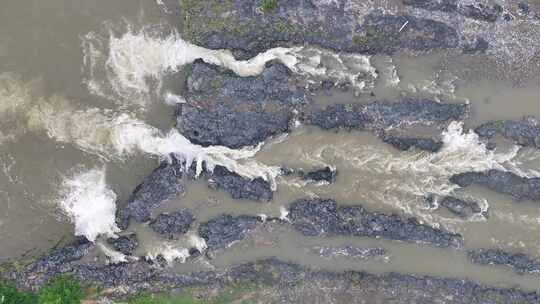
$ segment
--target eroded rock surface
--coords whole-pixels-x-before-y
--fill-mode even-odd
[[[221,166],[217,166],[212,173],[205,173],[208,179],[209,186],[215,189],[220,189],[229,193],[235,199],[246,199],[264,202],[272,201],[273,195],[273,191],[269,182],[261,178],[249,179],[243,177],[233,172],[228,171],[227,169]]]
[[[111,244],[116,251],[120,252],[125,255],[132,255],[139,244],[136,234],[132,233],[133,234],[124,235],[117,238],[111,238],[106,241],[110,244]]]
[[[431,195],[425,198],[429,205],[434,205],[436,199],[439,206],[443,207],[455,215],[462,218],[466,219],[471,217],[474,215],[480,214],[486,218],[488,217],[487,211],[484,212],[481,207],[477,202],[473,201],[468,201],[454,197],[450,196],[446,196],[439,198]]]
[[[270,64],[258,77],[240,77],[229,71],[203,63],[198,62],[194,64],[187,82],[187,103],[179,105],[177,113],[177,127],[183,134],[193,142],[204,146],[219,145],[234,148],[257,145],[271,136],[281,134],[289,131],[289,122],[293,116],[292,110],[305,102],[305,91],[292,83],[291,72],[284,66],[280,64]]]
[[[519,121],[509,120],[505,120],[486,123],[475,129],[475,132],[481,137],[489,139],[492,139],[498,135],[503,137],[519,145],[531,147],[540,148],[540,126],[535,118],[527,117]]]
[[[331,184],[335,182],[337,174],[337,170],[328,166],[321,169],[311,171],[307,172],[300,171],[299,173],[302,178],[307,181],[318,182],[327,182],[325,183]]]
[[[316,110],[307,114],[303,121],[307,124],[316,125],[324,129],[342,128],[364,130],[373,130],[381,132],[386,129],[410,125],[444,125],[452,121],[459,121],[467,115],[468,111],[468,106],[464,104],[446,104],[428,100],[404,100],[400,102],[375,102],[368,104],[337,104],[331,105],[322,110]]]
[[[289,217],[294,228],[307,236],[348,236],[381,237],[393,240],[426,243],[440,247],[461,247],[464,239],[459,235],[421,224],[416,219],[404,219],[396,215],[389,215],[377,212],[366,211],[362,206],[338,206],[334,200],[312,199],[304,199],[295,202],[290,206]]]
[[[192,225],[195,219],[192,213],[188,210],[184,209],[176,212],[168,213],[167,214],[163,213],[159,215],[154,219],[150,222],[149,226],[153,231],[170,239],[174,239],[176,235],[184,234],[188,232]]]
[[[166,272],[143,261],[104,266],[69,262],[60,267],[54,269],[54,273],[69,273],[87,284],[101,286],[105,293],[114,296],[136,294],[142,291],[157,292],[178,288],[195,287],[216,290],[230,285],[251,284],[268,289],[264,297],[259,298],[261,303],[313,303],[314,297],[322,303],[342,302],[351,303],[366,303],[366,298],[376,303],[438,303],[440,299],[451,299],[452,303],[464,304],[477,303],[539,303],[540,294],[533,292],[527,292],[517,289],[508,289],[488,287],[465,280],[449,279],[430,276],[420,276],[391,273],[379,275],[356,271],[336,272],[313,270],[294,264],[284,262],[274,259],[265,259],[234,266],[222,271],[204,271],[178,274]],[[44,283],[46,276],[42,273],[27,271],[14,276],[19,286],[30,289],[36,289]]]
[[[507,172],[493,169],[486,172],[469,172],[455,175],[450,178],[450,181],[462,187],[466,187],[475,184],[483,186],[497,192],[510,195],[518,200],[529,200],[536,201],[540,200],[540,178],[531,178],[521,177],[511,172]]]
[[[241,240],[245,238],[247,232],[255,227],[262,222],[259,217],[249,216],[240,216],[222,215],[200,225],[199,228],[199,234],[206,242],[210,250],[228,247],[233,242]]]
[[[385,135],[383,137],[383,141],[393,146],[397,149],[403,151],[407,151],[414,148],[416,149],[433,152],[438,152],[441,148],[443,146],[443,142],[441,140],[429,138],[423,138],[401,137],[396,137]]]
[[[469,258],[472,262],[485,265],[503,265],[511,267],[518,274],[540,274],[540,260],[534,260],[522,253],[512,253],[499,249],[477,249],[466,252]]]
[[[154,170],[151,174],[143,179],[142,183],[137,186],[131,195],[128,200],[127,206],[119,212],[118,221],[119,225],[122,229],[126,229],[131,218],[140,223],[146,222],[150,220],[152,210],[160,205],[165,201],[173,198],[184,192],[184,184],[182,180],[183,172],[177,165],[166,162],[162,162],[159,167]]]
[[[242,57],[250,57],[272,47],[309,44],[340,51],[366,53],[392,53],[398,50],[427,51],[438,49],[455,48],[459,46],[459,38],[455,29],[444,23],[429,19],[405,14],[401,15],[385,14],[374,5],[369,9],[360,9],[353,3],[343,0],[330,2],[298,0],[282,1],[272,10],[263,10],[260,2],[230,1],[225,3],[214,0],[193,2],[180,0],[180,10],[186,18],[182,30],[185,37],[198,44],[215,49],[233,49]],[[402,28],[405,23],[407,28]]]

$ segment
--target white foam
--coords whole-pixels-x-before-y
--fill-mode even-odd
[[[69,178],[65,178],[62,185],[63,189],[61,195],[59,204],[61,208],[69,217],[75,225],[75,235],[84,236],[90,241],[94,242],[99,235],[105,235],[109,237],[114,237],[116,233],[120,231],[115,222],[116,204],[116,195],[111,189],[107,187],[105,179],[105,168],[97,168],[79,173]]]
[[[166,93],[164,96],[165,103],[170,104],[168,105],[173,105],[186,103],[186,100],[182,96],[174,94],[170,92],[166,92]]]
[[[323,79],[330,79],[336,82],[347,82],[360,90],[372,86],[377,75],[370,63],[370,56],[356,54],[338,53],[327,50],[299,47],[285,48],[279,47],[270,49],[248,60],[237,60],[229,50],[211,50],[187,42],[176,32],[163,37],[156,36],[150,26],[136,31],[128,24],[123,35],[115,35],[111,29],[102,35],[96,32],[92,32],[81,38],[85,57],[86,84],[91,91],[101,96],[126,104],[135,103],[136,109],[143,110],[149,99],[148,95],[155,91],[161,97],[162,80],[165,75],[179,71],[184,66],[200,59],[208,63],[224,67],[243,77],[260,75],[263,71],[267,62],[274,60],[280,61],[294,72],[304,75],[311,81],[319,81]]]
[[[170,265],[177,261],[181,263],[185,263],[185,262],[190,255],[188,249],[186,248],[169,243],[165,243],[158,248],[151,252],[147,253],[147,258],[151,260],[157,260],[160,255],[169,265]]]
[[[107,263],[110,264],[116,264],[128,262],[128,257],[122,253],[115,250],[113,250],[109,248],[105,245],[100,242],[99,241],[98,246],[103,253],[104,253],[107,258]]]
[[[74,144],[83,151],[94,154],[109,160],[113,159],[122,160],[139,153],[145,153],[165,159],[173,155],[188,167],[195,163],[197,176],[201,173],[204,165],[210,172],[218,165],[249,179],[260,177],[271,183],[272,187],[276,188],[275,178],[280,174],[279,168],[262,164],[252,159],[262,146],[248,147],[241,149],[232,149],[221,146],[214,146],[204,147],[192,143],[175,129],[173,129],[166,133],[126,114],[116,116],[112,113],[98,109],[76,110],[60,100],[52,103],[43,103],[29,112],[29,124],[34,128],[40,128],[46,132],[48,136],[60,142]]]
[[[188,238],[188,243],[190,247],[195,249],[202,253],[203,252],[208,248],[207,244],[205,240],[199,236],[194,234],[190,234]]]
[[[0,144],[7,142],[16,140],[18,137],[26,132],[25,114],[28,110],[36,101],[32,96],[33,88],[38,85],[37,81],[29,82],[23,82],[21,78],[16,74],[3,72],[5,73],[0,73]]]
[[[309,48],[305,47],[293,53],[297,61],[294,71],[307,77],[308,81],[319,83],[322,80],[331,80],[335,85],[346,84],[351,85],[358,93],[374,87],[378,75],[375,68],[371,64],[371,57],[366,55],[347,53],[337,53],[329,50],[314,48]]]
[[[454,195],[458,186],[449,181],[450,177],[460,173],[495,169],[514,172],[518,169],[531,174],[535,173],[519,164],[520,157],[517,146],[509,151],[489,150],[472,130],[464,131],[462,123],[452,122],[442,134],[443,147],[436,153],[412,151],[396,151],[369,134],[341,132],[330,138],[323,132],[309,132],[293,131],[286,141],[271,148],[278,155],[284,155],[303,164],[323,164],[331,162],[337,166],[343,176],[352,177],[340,179],[338,183],[341,190],[337,193],[332,188],[303,186],[297,191],[292,183],[285,181],[284,186],[291,187],[290,191],[304,193],[311,190],[319,197],[335,197],[348,203],[366,202],[375,206],[386,205],[414,216],[430,224],[459,222],[463,220],[436,213],[432,209],[426,208],[422,198],[429,194],[440,196]],[[482,212],[490,206],[485,201],[475,198],[470,198],[481,203]],[[467,220],[484,221],[483,217],[478,216]]]
[[[279,219],[283,221],[290,221],[288,217],[289,213],[289,212],[284,206],[280,206],[279,212],[280,211]]]

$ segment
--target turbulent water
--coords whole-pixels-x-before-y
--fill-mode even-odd
[[[277,195],[271,203],[263,205],[249,201],[238,203],[223,193],[208,188],[199,181],[192,181],[181,200],[173,200],[162,209],[171,211],[178,207],[191,207],[201,220],[226,212],[287,218],[288,206],[293,200],[307,196],[331,197],[343,204],[362,204],[371,210],[381,210],[416,218],[434,227],[441,227],[464,234],[466,247],[499,246],[538,255],[540,243],[533,235],[540,230],[540,213],[532,202],[516,204],[506,197],[476,188],[464,190],[449,182],[451,176],[459,173],[497,169],[531,177],[540,176],[540,152],[511,145],[489,149],[470,128],[493,118],[514,118],[525,113],[540,114],[536,103],[538,88],[534,85],[512,91],[522,102],[506,117],[508,106],[494,96],[490,87],[479,80],[477,91],[451,71],[444,71],[435,64],[424,71],[413,66],[428,66],[419,59],[404,57],[374,57],[303,46],[270,49],[248,60],[237,60],[229,50],[210,50],[185,41],[161,14],[159,3],[140,3],[134,11],[129,1],[124,1],[110,13],[102,12],[89,20],[92,10],[85,8],[88,13],[68,37],[27,64],[18,57],[17,51],[26,47],[25,43],[19,44],[0,41],[0,58],[12,59],[13,64],[1,64],[0,84],[0,206],[5,210],[0,218],[0,259],[13,259],[28,251],[44,252],[63,237],[82,236],[98,244],[110,263],[125,262],[126,257],[108,247],[102,240],[122,233],[115,223],[117,208],[125,204],[126,197],[159,160],[170,160],[171,156],[186,162],[186,169],[195,163],[197,174],[220,165],[250,180],[259,177],[270,182]],[[241,149],[213,146],[204,147],[191,142],[174,127],[170,117],[176,103],[185,103],[181,82],[185,70],[197,59],[227,69],[241,77],[257,76],[263,72],[267,62],[277,60],[304,79],[307,86],[319,86],[327,80],[352,83],[352,92],[332,91],[331,95],[314,96],[315,100],[353,100],[366,102],[372,90],[381,96],[429,96],[437,100],[453,102],[469,100],[473,111],[467,122],[452,122],[442,134],[443,147],[439,152],[399,152],[367,132],[351,131],[330,132],[297,123],[290,134]],[[179,241],[163,241],[143,227],[129,227],[142,232],[142,255],[154,259],[160,254],[170,265],[185,263],[192,247],[204,252],[206,245],[194,229]],[[452,195],[479,201],[483,211],[490,211],[489,220],[480,213],[468,219],[458,219],[424,202],[427,195]],[[309,169],[329,166],[339,171],[336,184],[308,183],[297,178],[281,175],[281,166]],[[387,243],[395,251],[394,255],[407,254],[408,258],[385,259],[383,270],[416,271],[406,266],[423,262],[422,248],[414,245]],[[493,279],[487,271],[418,268],[418,272],[442,275],[467,276],[493,283],[509,283],[501,270]],[[217,266],[263,255],[254,244],[244,252],[234,247],[215,262]],[[50,60],[61,66],[65,57],[61,50],[71,54],[65,64],[77,63],[75,71],[40,67],[34,63]],[[289,231],[278,231],[287,240],[272,243],[284,246],[309,242]],[[464,268],[468,265],[462,256],[438,252],[442,263],[453,263]],[[294,247],[267,251],[293,260],[301,258]],[[41,22],[29,18],[22,29],[38,31]],[[328,268],[328,261],[306,258],[307,264]],[[381,261],[361,263],[361,269],[373,270],[381,265]],[[539,281],[523,276],[520,282],[532,289]],[[336,268],[347,268],[352,263],[338,259]],[[62,30],[60,23],[46,33],[51,34]],[[73,22],[80,15],[63,16]],[[186,269],[207,266],[185,264]],[[500,83],[496,87],[502,91],[508,84]],[[0,26],[16,20],[0,20]],[[67,1],[56,0],[57,5],[66,5]],[[23,10],[15,2],[12,10]],[[98,6],[109,7],[105,1]]]

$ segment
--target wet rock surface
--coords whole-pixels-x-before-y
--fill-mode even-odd
[[[130,218],[134,218],[139,223],[151,221],[151,212],[165,201],[176,197],[184,193],[184,182],[183,177],[194,179],[201,178],[207,180],[210,187],[214,189],[219,189],[229,193],[234,199],[248,199],[260,201],[270,201],[273,197],[273,191],[270,183],[261,178],[249,179],[232,172],[221,166],[216,166],[211,173],[204,167],[201,177],[195,177],[195,167],[193,166],[186,172],[185,165],[181,163],[172,155],[171,160],[162,162],[149,176],[145,177],[142,183],[136,187],[134,191],[129,198],[127,206],[118,212],[117,221],[118,225],[123,229],[127,229]]]
[[[450,179],[450,181],[462,187],[466,187],[475,184],[483,186],[497,192],[510,195],[518,200],[529,200],[536,201],[540,200],[540,178],[531,178],[521,177],[511,172],[506,172],[498,170],[490,170],[486,172],[471,172],[454,175]]]
[[[344,0],[335,2],[298,0],[282,1],[273,10],[263,10],[259,0],[248,3],[241,1],[232,1],[225,3],[213,0],[199,2],[195,5],[186,1],[180,1],[180,9],[188,21],[183,24],[183,33],[186,38],[203,46],[215,49],[222,48],[235,50],[241,57],[250,57],[269,48],[294,44],[309,44],[331,49],[349,52],[374,53],[392,53],[398,50],[425,51],[458,47],[459,38],[455,29],[441,22],[405,14],[401,15],[384,14],[373,6],[373,10],[360,9]],[[406,28],[402,28],[406,22]]]
[[[429,205],[433,205],[437,201],[439,206],[443,207],[455,215],[462,218],[466,219],[479,214],[487,218],[488,216],[487,211],[484,212],[478,203],[473,201],[468,201],[451,196],[447,196],[440,198],[433,196],[428,196],[426,199]]]
[[[421,224],[416,219],[404,219],[396,215],[389,215],[377,212],[370,212],[359,206],[338,206],[334,200],[312,199],[305,199],[294,202],[290,207],[289,218],[294,228],[306,236],[347,236],[380,237],[392,240],[426,243],[440,247],[462,247],[463,240],[462,236]]]
[[[324,168],[316,170],[306,172],[302,171],[298,172],[301,178],[302,178],[307,181],[316,182],[325,182],[329,184],[335,183],[336,178],[337,174],[337,170],[333,168],[329,167],[324,167]]]
[[[523,119],[515,121],[513,120],[505,120],[486,123],[475,129],[475,131],[479,136],[489,140],[494,138],[498,135],[503,137],[519,145],[531,147],[540,148],[540,126],[537,121],[537,120],[531,117],[527,117]]]
[[[305,102],[305,91],[291,82],[291,72],[284,66],[277,63],[269,65],[259,77],[240,77],[229,71],[220,69],[207,64],[196,62],[187,81],[187,103],[179,105],[177,113],[177,127],[183,134],[193,142],[204,146],[219,145],[234,148],[256,145],[271,136],[281,134],[289,131],[289,122],[293,115],[292,110]]]
[[[427,100],[405,100],[398,102],[375,102],[368,104],[339,104],[331,105],[322,110],[316,110],[306,114],[304,118],[304,123],[318,126],[324,129],[342,128],[364,130],[371,130],[382,133],[386,129],[400,127],[404,127],[408,125],[424,125],[428,126],[437,125],[442,126],[453,121],[458,121],[464,118],[468,112],[468,106],[464,104],[445,104]]]
[[[108,243],[113,246],[113,247],[116,251],[120,252],[125,255],[133,255],[134,251],[138,247],[139,243],[137,236],[133,232],[133,234],[124,235],[117,238],[111,238],[107,240]]]
[[[208,183],[211,188],[224,190],[229,193],[235,199],[246,199],[264,202],[272,201],[273,195],[273,191],[270,183],[261,178],[249,179],[243,177],[233,172],[228,171],[227,169],[221,166],[217,166],[212,173],[205,173],[205,175],[208,179]]]
[[[436,152],[440,150],[443,144],[440,140],[429,138],[422,138],[400,137],[394,137],[386,135],[383,137],[383,141],[393,146],[397,149],[403,151],[407,151],[413,149],[417,149],[432,152]]]
[[[145,177],[141,184],[137,186],[129,198],[127,205],[124,209],[120,211],[117,222],[122,229],[126,229],[131,218],[140,223],[149,221],[151,218],[151,213],[153,209],[159,206],[166,200],[171,199],[184,192],[184,184],[182,180],[183,172],[177,165],[166,162],[162,162],[159,167],[154,170],[149,176]]]
[[[159,215],[149,223],[149,227],[154,231],[159,234],[169,239],[174,239],[176,235],[184,234],[188,232],[192,225],[195,219],[193,215],[190,211],[186,210],[181,210],[179,211],[165,214],[165,213]]]
[[[512,253],[499,249],[479,249],[466,252],[470,260],[475,263],[485,265],[502,265],[511,267],[517,274],[540,274],[540,260],[534,260],[522,253]]]
[[[223,215],[204,223],[199,226],[199,234],[206,242],[210,250],[224,248],[236,241],[243,240],[248,232],[262,222],[259,217],[249,216],[239,216]]]
[[[284,262],[274,259],[266,259],[235,266],[223,271],[204,271],[180,274],[168,273],[143,261],[127,263],[117,265],[101,266],[89,264],[66,263],[61,267],[55,269],[55,273],[70,273],[76,278],[89,284],[96,284],[102,287],[106,294],[117,296],[138,293],[142,291],[157,292],[173,289],[198,286],[200,288],[218,289],[228,285],[249,283],[272,289],[271,293],[260,300],[264,303],[272,303],[278,301],[289,303],[313,303],[313,296],[325,303],[331,302],[366,303],[366,299],[371,299],[377,303],[437,303],[441,299],[451,299],[451,303],[539,303],[540,295],[534,292],[529,293],[516,289],[503,289],[486,287],[466,280],[447,279],[429,276],[417,276],[392,273],[377,275],[357,271],[333,272],[311,270],[298,265]],[[18,285],[32,290],[44,283],[46,275],[42,273],[25,272],[15,277]]]

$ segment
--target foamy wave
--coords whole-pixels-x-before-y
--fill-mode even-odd
[[[124,34],[116,35],[110,29],[104,36],[94,31],[82,38],[85,61],[86,83],[91,91],[101,96],[124,103],[136,103],[137,109],[144,109],[145,103],[149,101],[148,94],[155,93],[161,96],[162,80],[165,75],[179,71],[184,66],[200,59],[208,63],[224,67],[243,77],[259,75],[264,69],[266,63],[277,59],[294,72],[304,75],[312,82],[328,79],[338,82],[348,82],[358,89],[373,87],[377,74],[371,65],[369,56],[337,53],[327,50],[299,47],[270,49],[248,60],[236,60],[229,50],[212,50],[197,46],[183,40],[177,32],[161,38],[154,34],[150,26],[137,31],[128,25]]]
[[[307,77],[308,81],[317,83],[323,80],[330,80],[337,85],[340,84],[349,84],[358,92],[373,88],[378,75],[375,68],[371,65],[370,56],[348,53],[338,53],[328,50],[306,47],[293,52],[295,57],[298,62],[292,70]]]
[[[73,144],[82,150],[109,160],[122,160],[137,153],[145,153],[166,159],[171,155],[186,163],[187,168],[195,163],[197,176],[201,173],[204,165],[211,172],[217,165],[225,167],[230,171],[251,179],[260,177],[270,182],[275,190],[275,180],[279,173],[279,168],[265,165],[252,160],[256,153],[260,150],[260,146],[240,149],[232,149],[221,146],[204,147],[192,143],[174,128],[165,134],[158,129],[147,124],[126,114],[116,116],[109,112],[97,109],[75,110],[61,100],[50,104],[45,102],[32,110],[29,115],[29,124],[35,129],[42,129],[53,139],[60,142]]]
[[[25,115],[26,111],[36,102],[31,95],[32,88],[38,83],[34,82],[25,83],[17,75],[10,73],[0,73],[0,144],[4,142],[13,141],[22,134],[26,132]]]
[[[99,241],[98,246],[103,253],[107,258],[107,263],[110,264],[116,264],[128,262],[128,257],[124,254],[115,250],[109,248],[105,245]]]
[[[181,246],[176,246],[172,244],[166,243],[152,251],[147,253],[146,258],[155,261],[159,260],[159,257],[163,258],[169,265],[173,264],[175,261],[179,261],[180,263],[184,263],[190,255],[188,249]]]
[[[94,242],[99,235],[105,235],[110,237],[114,237],[116,233],[120,231],[115,222],[116,204],[116,194],[107,185],[105,181],[105,168],[98,168],[77,174],[70,178],[65,178],[62,191],[59,205],[75,225],[75,235],[84,236],[90,241]]]
[[[501,152],[487,149],[485,145],[472,130],[464,132],[462,123],[452,122],[442,136],[444,144],[440,151],[436,153],[416,152],[402,152],[396,153],[382,144],[359,144],[352,136],[350,140],[343,140],[319,147],[301,155],[302,160],[312,163],[328,162],[337,160],[348,166],[346,175],[354,175],[354,179],[341,180],[340,183],[346,183],[343,187],[350,188],[355,200],[363,200],[377,204],[384,204],[400,209],[405,213],[416,216],[431,224],[442,223],[450,224],[461,220],[437,215],[423,205],[422,197],[431,194],[442,196],[452,195],[458,186],[449,182],[449,178],[455,174],[473,171],[483,171],[494,169],[509,171],[521,170],[530,174],[534,173],[519,166],[518,146],[506,152]],[[475,199],[482,202],[483,211],[488,208],[487,202]],[[469,220],[484,220],[478,216]],[[320,139],[314,138],[314,143],[319,143]]]
[[[177,242],[167,242],[162,244],[156,248],[152,250],[147,253],[146,257],[151,260],[158,260],[159,257],[161,257],[170,265],[177,261],[181,263],[185,263],[190,256],[190,249],[195,249],[202,253],[207,249],[207,245],[204,239],[195,234],[189,233],[184,239]]]

